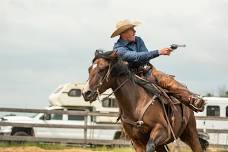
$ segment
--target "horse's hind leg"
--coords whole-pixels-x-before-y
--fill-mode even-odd
[[[160,145],[162,146],[157,146],[156,148],[156,152],[169,152],[169,150],[167,146],[165,145]]]
[[[190,118],[190,119],[184,131],[180,137],[180,139],[188,145],[189,145],[193,152],[203,152],[203,151],[200,144],[197,131],[196,127],[196,123],[195,118],[192,112]]]

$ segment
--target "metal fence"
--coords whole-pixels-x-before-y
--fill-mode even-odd
[[[42,142],[53,142],[66,143],[83,144],[88,145],[86,144],[103,145],[128,145],[131,143],[127,140],[122,139],[114,140],[105,140],[87,139],[87,133],[88,129],[119,129],[121,130],[122,128],[120,124],[115,124],[111,125],[103,124],[98,126],[94,125],[88,125],[88,124],[87,120],[88,116],[98,116],[117,117],[119,113],[103,113],[99,112],[79,111],[65,111],[53,110],[35,109],[13,108],[0,108],[0,112],[13,112],[32,113],[36,113],[57,114],[64,114],[73,115],[84,116],[85,120],[84,125],[76,125],[54,124],[48,124],[26,123],[20,123],[18,122],[16,123],[4,121],[0,121],[0,126],[7,126],[20,127],[31,128],[35,127],[56,128],[66,128],[83,129],[84,131],[84,139],[79,139],[57,138],[40,138],[33,136],[12,136],[8,135],[0,136],[0,141],[23,141]],[[197,120],[217,120],[228,121],[228,119],[227,118],[215,117],[196,117]],[[228,129],[219,130],[217,129],[207,129],[208,134],[209,133],[228,133]],[[200,132],[203,129],[199,129]]]
[[[41,124],[30,122],[32,123],[10,122],[4,121],[0,121],[0,126],[9,126],[16,127],[31,128],[35,127],[56,128],[64,128],[79,129],[83,129],[84,131],[84,139],[80,139],[58,138],[41,138],[33,136],[14,136],[8,135],[0,136],[0,140],[3,141],[21,141],[40,142],[52,142],[67,143],[80,144],[107,145],[129,145],[130,143],[129,141],[121,139],[115,140],[103,140],[91,139],[87,139],[87,133],[88,129],[117,129],[121,130],[121,126],[122,125],[113,123],[113,125],[107,124],[99,124],[99,126],[93,125],[88,125],[88,121],[87,120],[88,116],[102,116],[113,117],[117,117],[117,113],[103,113],[99,112],[79,111],[67,111],[53,110],[35,109],[13,108],[0,108],[0,112],[13,112],[32,113],[36,113],[57,114],[66,114],[71,115],[84,116],[85,117],[84,121],[84,125],[80,125],[52,124]]]

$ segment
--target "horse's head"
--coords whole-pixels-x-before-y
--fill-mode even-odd
[[[85,101],[89,101],[91,102],[96,100],[97,96],[105,91],[110,88],[111,88],[116,76],[119,76],[123,74],[123,70],[124,71],[129,73],[128,66],[123,64],[123,62],[118,56],[115,51],[111,51],[105,52],[106,53],[96,51],[95,56],[91,65],[88,70],[89,74],[89,77],[85,86],[82,93],[85,100]],[[125,70],[122,69],[125,68]]]

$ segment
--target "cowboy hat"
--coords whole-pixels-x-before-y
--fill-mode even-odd
[[[116,25],[116,30],[112,33],[111,38],[112,38],[119,35],[123,32],[130,28],[134,27],[140,24],[140,22],[136,21],[132,22],[128,20],[121,20],[123,21],[119,21]]]

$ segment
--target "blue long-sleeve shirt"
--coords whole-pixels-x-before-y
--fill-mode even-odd
[[[135,66],[144,65],[148,63],[150,59],[152,59],[159,56],[159,51],[157,50],[152,51],[148,51],[148,50],[145,45],[142,39],[141,38],[136,36],[134,42],[128,42],[121,39],[117,39],[119,40],[114,44],[113,50],[117,51],[117,53],[123,60],[128,62],[131,66]]]

